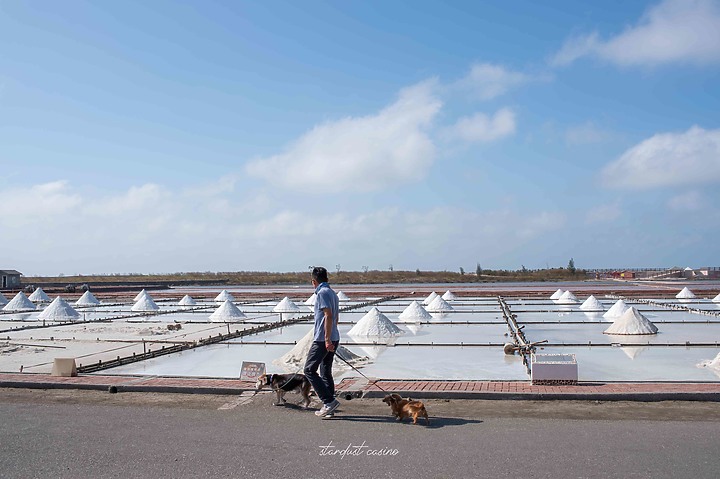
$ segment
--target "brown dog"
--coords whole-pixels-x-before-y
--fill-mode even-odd
[[[418,416],[425,418],[428,426],[430,422],[425,406],[421,401],[415,400],[403,399],[399,394],[391,394],[384,397],[383,401],[391,407],[393,415],[396,416],[398,421],[402,421],[406,417],[413,417],[413,424],[417,424],[417,420]]]

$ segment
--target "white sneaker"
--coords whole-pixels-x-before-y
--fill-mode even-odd
[[[315,412],[315,415],[321,417],[332,416],[334,411],[339,407],[340,403],[335,399],[331,403],[326,405],[324,404],[319,410]]]

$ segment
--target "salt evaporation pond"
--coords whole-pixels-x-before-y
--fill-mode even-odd
[[[497,297],[483,295],[482,290],[491,286],[417,285],[417,293],[372,305],[362,304],[371,298],[380,299],[384,294],[359,294],[350,287],[342,288],[353,300],[342,304],[356,309],[341,313],[340,329],[344,346],[356,354],[371,358],[360,370],[372,377],[395,379],[449,379],[528,380],[529,376],[519,356],[505,356],[501,345],[509,340]],[[720,376],[710,368],[698,368],[697,364],[714,358],[720,349],[714,343],[720,340],[720,317],[662,308],[658,304],[671,304],[714,312],[720,311],[720,304],[709,301],[718,291],[701,293],[689,303],[680,303],[676,298],[651,299],[655,304],[647,304],[630,299],[626,303],[635,307],[659,328],[658,334],[651,336],[610,336],[602,333],[612,323],[599,315],[587,314],[578,307],[592,293],[607,311],[617,300],[604,296],[606,291],[621,291],[625,286],[614,284],[602,285],[592,292],[585,283],[542,283],[547,292],[541,296],[505,298],[531,342],[548,339],[555,345],[539,348],[538,353],[576,353],[580,379],[586,381],[720,381]],[[269,290],[277,299],[234,302],[249,317],[239,324],[209,323],[209,315],[219,306],[213,300],[222,288],[199,288],[205,297],[189,310],[176,304],[186,294],[194,294],[198,288],[178,288],[172,298],[154,298],[162,314],[139,315],[131,311],[132,302],[112,303],[101,298],[103,305],[76,308],[88,321],[122,317],[111,322],[53,326],[48,328],[18,330],[14,328],[40,325],[37,311],[0,315],[0,370],[17,372],[20,363],[30,372],[49,372],[54,357],[77,357],[79,363],[89,363],[142,352],[147,345],[199,339],[260,324],[278,322],[280,315],[271,311],[282,297],[289,296],[300,308],[299,316],[307,316],[312,311],[304,303],[311,294],[309,288],[290,287],[226,288],[231,293]],[[280,372],[281,367],[274,363],[311,329],[312,321],[308,319],[299,324],[102,371],[97,374],[133,374],[237,378],[243,361],[264,361],[270,372]],[[450,290],[458,297],[450,303],[454,311],[444,314],[433,313],[432,319],[417,324],[400,322],[397,317],[413,300],[422,301],[433,290],[440,293]],[[347,332],[375,306],[402,330],[403,334],[389,341],[347,336]],[[576,304],[559,304],[548,299],[558,286],[579,298]],[[387,291],[388,286],[362,285],[363,290]],[[183,324],[180,331],[167,331],[167,324]],[[18,349],[10,343],[24,342],[35,346]],[[348,369],[336,379],[358,375]],[[519,283],[517,290],[522,291],[531,285]],[[686,342],[702,345],[685,347]]]

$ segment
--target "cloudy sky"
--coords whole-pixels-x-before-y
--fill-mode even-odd
[[[566,266],[572,256],[578,267],[720,266],[720,0],[431,2],[195,1],[47,2],[0,2],[0,266],[32,274],[264,270],[299,271],[318,264],[346,269],[474,270],[477,263],[487,268]]]

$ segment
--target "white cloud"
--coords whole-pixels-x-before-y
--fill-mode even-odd
[[[445,130],[445,134],[448,138],[459,139],[468,142],[488,142],[500,139],[514,133],[516,128],[515,117],[513,111],[507,108],[503,108],[495,113],[495,115],[491,117],[483,113],[477,113],[473,116],[460,118],[454,125]]]
[[[606,186],[621,188],[649,188],[700,183],[712,183],[720,181],[720,129],[707,130],[694,126],[684,133],[671,133],[657,134],[626,151],[621,157],[606,166],[601,173],[603,182]]]
[[[115,272],[147,272],[257,270],[302,270],[309,264],[342,264],[344,268],[359,270],[362,265],[385,269],[390,262],[399,268],[441,269],[474,261],[478,251],[492,251],[494,255],[512,255],[514,250],[562,227],[566,221],[563,214],[550,211],[521,211],[509,209],[489,211],[445,207],[405,210],[393,207],[361,211],[354,215],[341,211],[318,212],[313,203],[276,202],[269,211],[258,214],[247,208],[256,194],[219,193],[214,196],[196,195],[195,190],[174,191],[162,185],[152,184],[136,186],[121,192],[75,191],[70,184],[61,182],[19,188],[18,193],[62,191],[76,205],[45,216],[0,216],[0,224],[7,255],[19,259],[13,266],[27,274]],[[219,200],[225,205],[220,211],[215,206]]]
[[[586,214],[585,221],[587,224],[606,223],[614,221],[622,215],[622,210],[618,201],[611,204],[601,205],[589,210]]]
[[[423,179],[436,156],[435,146],[427,133],[442,105],[434,93],[436,81],[427,81],[400,91],[398,100],[375,115],[356,118],[348,118],[316,126],[297,140],[284,152],[271,157],[258,159],[249,163],[245,169],[250,175],[262,178],[276,186],[319,194],[331,192],[371,191]]]
[[[170,194],[157,184],[148,183],[137,187],[131,187],[126,193],[116,196],[109,196],[97,202],[93,202],[88,205],[88,211],[97,214],[115,215],[127,212],[144,213],[149,213],[157,210],[161,202],[168,198]]]
[[[673,197],[668,200],[668,207],[674,211],[685,212],[696,211],[702,209],[704,202],[702,197],[698,191],[691,191]]]
[[[0,201],[0,215],[5,216],[30,217],[47,217],[64,213],[77,207],[81,202],[81,196],[70,192],[67,181],[61,180],[28,187],[14,187],[7,190],[2,195],[3,201]]]
[[[473,65],[468,75],[458,82],[457,86],[464,90],[471,92],[471,95],[481,100],[490,100],[506,93],[507,91],[531,80],[530,76],[526,74],[509,70],[501,65],[484,63]]]
[[[716,0],[665,0],[647,10],[636,25],[607,40],[602,40],[597,32],[568,39],[550,63],[558,66],[567,65],[584,56],[592,55],[620,65],[657,65],[669,63],[712,64],[720,62],[720,7]]]

